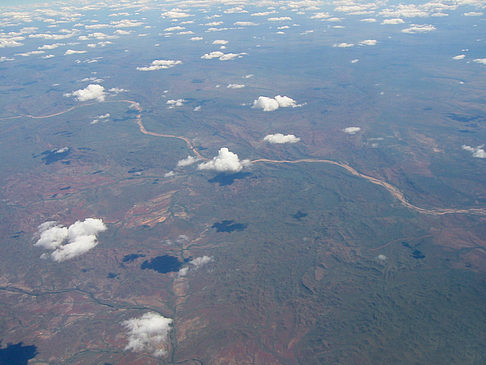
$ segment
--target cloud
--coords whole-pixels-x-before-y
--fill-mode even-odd
[[[232,60],[236,58],[240,58],[246,53],[233,54],[235,53],[228,53],[226,54],[220,51],[213,51],[208,54],[204,54],[201,58],[202,59],[212,59],[217,58],[222,61]]]
[[[358,60],[360,59],[354,59],[350,61],[352,62],[350,63],[354,64],[360,61]]]
[[[228,83],[227,88],[232,89],[238,89],[243,88],[246,86],[243,84],[229,84]]]
[[[482,16],[483,14],[483,12],[467,12],[463,14],[465,15],[463,16]]]
[[[250,26],[255,26],[259,25],[253,22],[245,21],[238,21],[233,24],[236,26],[241,26],[239,27]]]
[[[472,153],[472,156],[476,158],[480,158],[482,159],[486,158],[486,151],[483,149],[484,145],[479,146],[475,147],[470,146],[466,145],[462,145],[462,149]]]
[[[189,263],[190,264],[194,266],[194,269],[198,269],[202,266],[205,265],[210,262],[213,261],[213,257],[207,256],[202,256],[191,260]]]
[[[347,48],[352,47],[355,45],[351,43],[340,43],[338,44],[334,44],[333,47],[342,48]]]
[[[375,23],[377,20],[374,18],[366,18],[364,19],[359,20],[362,22],[373,23]]]
[[[105,100],[106,93],[104,87],[100,85],[96,84],[89,84],[86,88],[77,90],[71,93],[63,94],[68,97],[72,96],[76,97],[78,101],[96,100],[101,102]]]
[[[343,129],[343,133],[344,132],[348,134],[353,135],[359,132],[362,129],[359,127],[347,127]]]
[[[224,45],[228,44],[228,41],[227,40],[223,40],[217,39],[219,40],[214,40],[212,43],[212,44],[217,45]]]
[[[382,23],[380,24],[389,25],[393,25],[406,23],[400,18],[394,18],[392,19],[384,19]]]
[[[273,22],[286,21],[290,21],[293,19],[289,17],[270,17],[272,18],[268,18],[267,20]]]
[[[299,142],[301,138],[295,137],[297,136],[291,134],[287,135],[284,135],[280,133],[275,133],[277,134],[270,134],[266,136],[265,136],[263,140],[269,143],[274,144],[295,143]]]
[[[175,100],[169,100],[165,103],[168,104],[170,109],[177,107],[181,107],[185,101],[184,99],[179,99]]]
[[[287,107],[291,107],[293,108],[303,106],[300,104],[299,106],[291,97],[277,95],[273,98],[261,96],[256,100],[254,100],[252,108],[259,109],[263,109],[263,111],[272,111],[276,110],[280,107],[284,108]]]
[[[189,166],[193,164],[199,160],[195,157],[189,155],[184,159],[178,161],[177,166],[178,167],[184,167]]]
[[[135,68],[139,71],[151,71],[163,69],[166,69],[174,67],[175,65],[182,64],[182,61],[178,60],[154,60],[151,64],[150,66],[140,67]]]
[[[199,170],[214,170],[220,172],[226,172],[235,173],[241,171],[245,167],[250,165],[250,161],[246,160],[240,161],[238,155],[228,150],[228,148],[224,147],[219,150],[218,155],[211,160],[207,162],[201,163],[198,167]]]
[[[474,59],[473,62],[478,63],[485,65],[486,65],[486,58],[481,58],[483,59]]]
[[[451,58],[454,60],[461,60],[465,58],[467,56],[464,54],[460,54],[462,55],[457,55]]]
[[[381,261],[385,261],[387,258],[385,255],[381,254],[377,256],[377,259]]]
[[[320,12],[315,14],[310,17],[312,19],[320,19],[329,18],[330,16],[330,14],[326,12]]]
[[[358,43],[361,45],[369,46],[373,46],[377,44],[377,40],[364,40]]]
[[[54,221],[45,222],[38,227],[39,240],[33,245],[54,251],[50,255],[53,260],[59,262],[74,258],[85,253],[95,247],[98,243],[97,238],[97,234],[106,230],[106,227],[101,219],[93,218],[88,218],[83,221],[78,221],[68,227],[61,226]],[[45,254],[40,257],[47,257]],[[66,244],[63,243],[67,240]]]
[[[55,43],[53,44],[48,44],[38,47],[39,50],[51,50],[65,45],[65,43]]]
[[[64,55],[83,54],[88,52],[86,51],[81,51],[69,49],[65,51]]]
[[[169,27],[164,29],[164,31],[169,32],[171,32],[180,30],[184,30],[185,28],[181,26],[172,26],[174,27]]]
[[[124,350],[131,350],[137,352],[150,352],[154,356],[159,357],[167,354],[168,347],[169,333],[173,320],[153,312],[148,312],[137,318],[133,318],[129,320],[122,322],[122,324],[128,331],[128,343]]]
[[[401,32],[410,34],[423,33],[424,33],[436,30],[436,28],[432,25],[423,24],[425,25],[410,24],[412,25],[408,28],[402,30]]]
[[[110,113],[107,113],[103,115],[99,115],[89,124],[95,124],[106,119],[110,118]]]
[[[193,15],[184,12],[180,9],[171,9],[173,10],[162,13],[162,17],[167,17],[172,19],[189,17]]]
[[[203,40],[203,37],[191,37],[190,40],[193,41],[198,41]]]

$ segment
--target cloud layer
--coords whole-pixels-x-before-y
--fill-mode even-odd
[[[238,155],[228,150],[228,148],[224,147],[219,150],[218,155],[211,160],[207,162],[201,163],[198,167],[198,169],[203,170],[212,170],[220,172],[226,172],[235,173],[241,171],[244,167],[249,166],[250,162],[249,160],[240,161]]]
[[[123,322],[122,324],[128,331],[128,344],[124,349],[138,352],[150,352],[154,356],[160,357],[167,354],[168,340],[168,336],[173,320],[153,312],[148,312],[138,318],[134,318]]]
[[[38,227],[39,240],[33,245],[35,246],[50,250],[55,250],[49,255],[53,260],[59,262],[71,259],[87,252],[98,245],[97,234],[106,230],[106,227],[101,219],[93,218],[88,218],[83,221],[77,221],[68,227],[61,226],[54,221],[45,222]],[[48,257],[44,253],[41,257]],[[66,240],[67,244],[63,244]]]

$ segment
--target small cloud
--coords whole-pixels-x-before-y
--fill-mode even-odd
[[[341,43],[337,44],[334,44],[333,47],[342,48],[349,48],[354,46],[354,44],[350,43]]]
[[[200,256],[202,257],[198,257],[190,261],[189,264],[193,265],[194,267],[194,269],[198,269],[202,266],[207,264],[208,263],[213,261],[214,260],[213,257],[207,256]]]
[[[359,127],[348,127],[343,129],[343,132],[348,134],[353,135],[359,132],[362,129]]]
[[[174,171],[170,171],[166,173],[165,172],[164,177],[168,178],[166,177],[171,177],[175,176],[175,175]]]
[[[182,64],[182,61],[178,60],[154,60],[151,64],[150,66],[140,67],[135,68],[139,71],[151,71],[171,68],[179,64]]]
[[[100,121],[102,121],[109,118],[111,116],[110,113],[105,113],[107,114],[97,116],[90,124],[95,124],[99,122]]]
[[[391,19],[384,19],[382,23],[380,24],[389,25],[394,25],[406,23],[400,18],[393,18]]]
[[[270,17],[272,18],[268,18],[267,20],[273,22],[286,21],[290,21],[293,19],[289,17]]]
[[[287,135],[283,135],[282,133],[277,133],[275,134],[270,134],[266,136],[265,136],[263,140],[269,143],[274,144],[275,144],[296,143],[300,141],[300,138],[296,137],[297,136],[291,134]]]
[[[45,222],[38,227],[38,232],[39,238],[34,246],[40,247],[54,251],[50,255],[53,260],[59,262],[71,259],[85,253],[95,247],[98,243],[97,238],[97,234],[106,230],[106,227],[101,219],[93,218],[88,218],[83,221],[78,221],[68,227],[60,225],[53,221]],[[66,244],[63,243],[67,240]]]
[[[178,30],[183,30],[186,28],[179,26],[172,26],[174,27],[169,27],[164,29],[164,31],[169,32],[180,31]]]
[[[277,95],[273,98],[261,96],[256,100],[254,100],[252,108],[258,109],[262,109],[264,111],[272,111],[276,110],[280,107],[284,108],[287,107],[291,107],[293,108],[302,106],[302,104],[298,105],[295,100],[289,97]]]
[[[360,61],[358,60],[360,59],[354,59],[350,61],[352,62],[350,63],[354,64]]]
[[[451,58],[454,60],[461,60],[465,58],[467,56],[464,54],[460,54],[462,55],[457,55]]]
[[[462,149],[466,151],[471,152],[473,157],[475,158],[479,158],[483,159],[486,158],[486,151],[482,148],[484,148],[484,145],[479,146],[475,147],[470,146],[466,145],[462,145]]]
[[[370,23],[375,23],[377,20],[374,18],[364,18],[366,19],[362,19],[359,21]]]
[[[165,17],[173,19],[189,17],[193,15],[186,13],[179,9],[171,9],[173,10],[162,13],[162,17]]]
[[[330,14],[326,12],[320,12],[315,14],[310,17],[312,19],[322,19],[329,18],[330,16]]]
[[[229,84],[228,83],[227,88],[232,89],[240,89],[245,87],[245,85],[243,84]]]
[[[387,258],[385,255],[381,254],[377,256],[377,259],[380,261],[385,261]]]
[[[190,40],[193,41],[199,41],[203,40],[203,37],[195,36],[197,37],[191,37]]]
[[[69,49],[65,51],[64,55],[83,54],[88,52],[86,51],[79,50],[81,51]]]
[[[185,101],[184,99],[177,99],[175,100],[169,100],[165,103],[170,106],[168,107],[171,109],[177,107],[181,107]]]
[[[170,331],[173,320],[153,312],[148,312],[138,318],[133,318],[122,323],[122,324],[128,331],[128,343],[125,349],[137,352],[150,352],[154,356],[158,357],[166,355],[168,350],[169,340],[168,336]]]
[[[212,59],[217,58],[222,61],[232,60],[236,58],[240,58],[246,53],[233,54],[235,53],[228,53],[226,54],[220,51],[214,51],[204,55],[200,57],[202,58],[200,59]]]
[[[481,64],[486,65],[486,58],[481,58],[483,59],[474,59],[473,62]]]
[[[246,74],[248,75],[244,75],[243,78],[247,79],[255,77],[254,76],[254,74]]]
[[[214,40],[212,43],[212,44],[217,45],[224,45],[228,44],[228,41],[226,40]]]
[[[236,26],[244,27],[247,26],[255,26],[259,25],[253,22],[245,21],[238,21],[233,24]]]
[[[197,158],[189,155],[184,159],[178,161],[177,166],[178,167],[184,167],[189,166],[197,162],[198,160]]]
[[[77,98],[77,100],[82,102],[90,100],[96,100],[100,102],[104,101],[106,95],[104,87],[98,84],[89,84],[86,88],[77,90],[71,93],[63,94],[66,96],[73,96]]]
[[[377,44],[377,40],[364,40],[358,43],[361,45],[368,46],[373,46]]]
[[[436,30],[436,28],[432,25],[423,24],[425,25],[410,24],[412,25],[408,28],[402,30],[401,32],[410,34],[425,33],[430,32]]]
[[[463,16],[482,16],[483,14],[483,12],[467,12],[463,14],[465,15]]]
[[[201,110],[201,106],[197,106],[192,110],[195,111],[200,111]]]
[[[198,169],[203,170],[214,170],[220,172],[226,172],[235,173],[241,171],[245,167],[250,166],[250,161],[246,160],[240,161],[238,155],[228,150],[228,148],[224,147],[219,150],[218,155],[211,160],[207,162],[201,163],[198,167]]]

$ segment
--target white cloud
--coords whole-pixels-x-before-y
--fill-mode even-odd
[[[59,262],[73,258],[83,254],[95,247],[98,243],[97,238],[97,234],[106,230],[106,227],[101,219],[93,218],[88,218],[83,221],[78,221],[67,228],[52,221],[41,224],[38,228],[39,240],[33,245],[54,251],[50,255],[53,260]],[[66,244],[63,243],[67,240]]]
[[[185,159],[183,159],[178,161],[177,166],[178,167],[184,167],[189,166],[193,164],[199,160],[196,157],[188,155]]]
[[[355,45],[351,43],[347,43],[343,42],[344,43],[334,44],[333,47],[342,48],[347,48],[352,47]]]
[[[58,46],[63,46],[66,44],[64,43],[56,43],[52,44],[48,44],[38,47],[39,50],[50,50],[60,47]]]
[[[483,59],[474,59],[473,62],[486,65],[486,58],[481,58]]]
[[[451,58],[454,60],[461,60],[465,58],[467,56],[464,54],[460,54],[462,55],[457,55]]]
[[[310,17],[312,19],[320,19],[329,18],[330,16],[330,14],[326,12],[320,12],[315,14]]]
[[[194,265],[194,269],[198,269],[202,266],[205,265],[210,262],[213,261],[213,257],[207,256],[202,256],[191,260],[189,263],[189,264]]]
[[[0,62],[13,61],[14,59],[15,58],[10,58],[5,56],[1,56],[0,58]]]
[[[83,54],[88,52],[87,51],[79,50],[75,50],[69,49],[65,51],[64,55]]]
[[[139,71],[151,71],[163,69],[167,69],[176,66],[174,65],[182,64],[182,61],[178,60],[154,60],[151,64],[150,66],[139,67],[135,68]]]
[[[409,4],[405,5],[403,4],[399,4],[393,9],[385,9],[378,14],[382,15],[384,17],[396,18],[401,17],[427,17],[429,16],[428,12],[420,8],[414,4]]]
[[[295,104],[297,103],[291,97],[277,95],[273,98],[261,96],[256,100],[254,100],[252,108],[261,109],[264,111],[274,111],[280,107],[284,108],[286,107],[290,107],[294,108],[302,105]]]
[[[274,134],[270,134],[266,136],[265,136],[263,140],[269,143],[274,144],[295,143],[299,142],[301,138],[295,137],[297,136],[291,134],[287,135],[283,135],[282,133],[278,133]]]
[[[104,101],[106,95],[104,87],[100,85],[96,84],[89,84],[86,88],[77,90],[71,93],[63,94],[66,96],[72,96],[76,97],[78,101],[86,101],[91,100]]]
[[[289,17],[270,17],[272,18],[268,18],[267,20],[272,22],[285,21],[290,21],[293,19]]]
[[[364,18],[366,19],[362,19],[359,21],[370,23],[375,23],[377,20],[374,18]]]
[[[162,13],[162,16],[165,17],[173,19],[179,18],[183,18],[188,17],[193,15],[184,12],[180,9],[171,9],[173,10]]]
[[[410,34],[423,33],[424,33],[436,30],[436,28],[432,25],[423,24],[425,25],[410,24],[412,25],[408,28],[402,30],[401,32]]]
[[[169,27],[164,29],[164,31],[169,32],[171,32],[180,30],[184,30],[185,28],[181,26],[172,26],[174,27]]]
[[[128,35],[132,33],[132,31],[128,31],[120,29],[118,29],[113,33],[120,35]]]
[[[228,44],[228,41],[226,40],[221,40],[217,39],[219,40],[214,40],[212,43],[212,44],[217,45],[224,45]]]
[[[165,103],[170,106],[168,107],[171,109],[177,107],[181,107],[185,101],[184,99],[177,99],[175,100],[169,100]]]
[[[255,26],[259,25],[253,22],[245,21],[238,21],[233,24],[236,26],[241,26],[239,27],[250,26]]]
[[[373,46],[377,44],[377,40],[364,40],[358,43],[361,45],[369,46]]]
[[[246,86],[243,84],[229,84],[228,83],[227,88],[232,89],[238,89],[243,88]]]
[[[128,343],[124,350],[131,350],[137,352],[150,352],[152,355],[157,357],[166,355],[168,348],[168,336],[173,320],[153,312],[148,312],[137,318],[133,318],[122,323],[122,324],[128,331]]]
[[[239,54],[232,53],[228,53],[226,54],[220,51],[212,51],[212,52],[205,54],[200,58],[203,59],[212,59],[217,58],[222,61],[232,60],[236,58],[240,58],[246,53],[237,53]]]
[[[348,134],[353,135],[359,132],[362,129],[359,127],[347,127],[343,129],[343,133],[344,132]]]
[[[483,12],[467,12],[463,14],[465,15],[463,16],[482,16],[483,14]]]
[[[360,59],[354,59],[350,61],[352,62],[350,63],[354,64],[360,61],[358,60]]]
[[[484,145],[479,146],[475,147],[470,146],[466,145],[462,145],[462,149],[472,153],[472,156],[476,158],[480,158],[482,159],[486,158],[486,151],[483,149]]]
[[[400,18],[394,18],[392,19],[384,19],[382,23],[380,24],[389,25],[393,25],[406,23]]]
[[[95,124],[99,122],[100,121],[104,121],[106,119],[110,118],[110,113],[107,113],[103,115],[99,115],[89,124]]]
[[[203,40],[203,37],[191,37],[190,40],[193,41],[198,41]]]
[[[249,166],[250,162],[249,160],[240,161],[238,155],[228,150],[228,148],[224,147],[219,150],[218,155],[211,160],[207,162],[201,163],[198,167],[198,169],[203,170],[213,170],[221,172],[231,172],[233,173],[241,171],[244,167]]]
[[[385,255],[381,254],[377,256],[377,259],[381,261],[385,261],[387,258]]]

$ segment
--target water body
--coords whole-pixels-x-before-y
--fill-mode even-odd
[[[211,228],[215,228],[217,232],[225,232],[242,231],[247,228],[247,224],[238,223],[234,223],[234,220],[222,220],[224,221],[214,223]]]
[[[141,254],[127,254],[129,255],[125,255],[122,259],[122,262],[127,263],[128,261],[128,263],[132,262],[137,259],[141,257],[145,257],[145,255]]]
[[[164,256],[159,256],[154,258],[149,261],[144,261],[141,265],[141,270],[150,269],[156,271],[160,273],[177,272],[179,271],[183,263],[179,261],[177,257],[166,255],[162,255]]]
[[[22,342],[15,344],[7,344],[7,348],[0,349],[0,365],[27,365],[29,360],[34,358],[37,354],[37,347],[34,345],[30,345],[24,346]]]
[[[251,173],[245,172],[237,172],[239,173],[229,174],[221,173],[217,175],[211,179],[208,180],[208,182],[213,183],[217,183],[221,186],[225,186],[233,184],[235,180],[239,179],[243,179],[251,175]]]
[[[41,153],[41,160],[47,165],[51,164],[64,159],[70,154],[71,150],[71,149],[67,148],[67,149],[63,148],[61,149],[47,150]]]
[[[292,217],[300,221],[303,218],[307,216],[307,213],[303,212],[299,210],[298,212],[292,215]]]
[[[412,257],[416,259],[421,259],[425,258],[425,255],[419,250],[415,249],[412,253]]]

